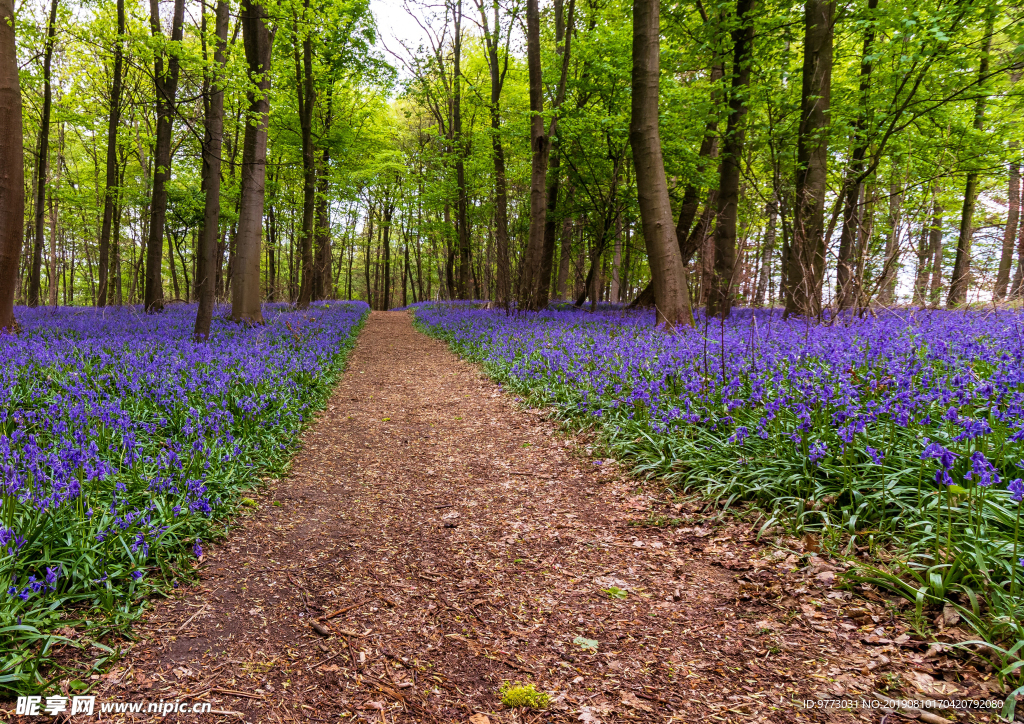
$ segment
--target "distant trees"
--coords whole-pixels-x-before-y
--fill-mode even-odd
[[[569,0],[447,0],[439,5],[407,0],[424,33],[421,43],[378,39],[368,0],[227,0],[228,25],[219,26],[220,2],[192,15],[176,0],[139,5],[100,0],[79,14],[80,0],[46,0],[45,8],[19,15],[14,50],[22,64],[22,199],[0,207],[23,209],[13,273],[1,291],[19,303],[140,304],[153,311],[176,300],[201,301],[195,336],[206,337],[217,301],[230,302],[232,319],[258,324],[269,301],[311,306],[318,300],[354,295],[380,309],[409,299],[479,299],[539,310],[551,300],[655,304],[663,324],[687,323],[687,299],[725,317],[734,304],[783,305],[787,314],[815,316],[900,303],[953,306],[1019,299],[1024,261],[1019,178],[1024,59],[1018,50],[1024,7],[922,0],[913,7],[857,0],[839,10],[834,1],[696,3],[662,7],[622,0],[597,5]],[[623,18],[635,11],[643,23],[639,30]],[[512,41],[525,20],[524,47]]]

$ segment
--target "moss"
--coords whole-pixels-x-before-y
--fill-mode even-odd
[[[542,709],[547,707],[551,699],[550,695],[545,692],[537,690],[533,684],[524,685],[517,683],[504,682],[499,691],[502,703],[508,708],[521,707],[536,709]]]

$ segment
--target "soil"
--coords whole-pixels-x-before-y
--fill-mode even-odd
[[[674,498],[658,484],[634,480],[611,460],[594,459],[591,440],[564,434],[542,411],[525,409],[475,368],[414,328],[409,312],[372,312],[330,402],[306,434],[287,476],[263,487],[223,544],[207,546],[197,584],[155,604],[136,628],[139,639],[91,691],[100,702],[181,701],[210,704],[211,714],[116,715],[127,720],[258,722],[689,722],[896,721],[898,716],[871,707],[877,691],[912,699],[992,697],[993,679],[916,636],[885,598],[865,588],[856,596],[838,588],[841,564],[813,555],[813,539],[786,549],[756,539],[757,527],[739,517],[724,518],[707,502]],[[552,698],[545,710],[504,707],[498,690],[506,683],[530,684]]]

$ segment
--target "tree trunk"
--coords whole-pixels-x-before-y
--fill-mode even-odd
[[[833,0],[805,0],[805,44],[802,75],[801,116],[799,127],[793,238],[789,256],[788,284],[785,313],[816,317],[821,311],[821,282],[823,278],[825,255],[824,224],[824,199],[827,186],[827,134],[830,117],[831,74],[833,58]]]
[[[1020,210],[1020,171],[1016,157],[1020,142],[1012,141],[1008,145],[1012,159],[1009,166],[1008,201],[1008,214],[1005,228],[997,277],[994,293],[994,298],[998,301],[1003,299],[1006,295],[1009,283]]]
[[[168,191],[166,185],[170,177],[172,145],[172,133],[180,65],[178,42],[182,40],[183,26],[184,0],[175,0],[172,23],[171,40],[175,47],[158,49],[154,62],[154,75],[157,121],[152,195],[150,207],[150,221],[146,252],[146,265],[144,307],[148,313],[162,310],[164,303],[162,282],[163,251]],[[150,0],[150,21],[153,38],[162,38],[163,34],[159,12],[159,0]]]
[[[38,139],[38,147],[36,183],[36,198],[34,206],[34,235],[27,299],[28,305],[34,307],[39,305],[41,292],[41,263],[43,247],[45,242],[45,220],[50,121],[52,104],[51,70],[58,0],[52,0],[47,29],[43,62],[43,98]]]
[[[942,271],[943,253],[942,236],[943,210],[936,195],[934,202],[933,214],[929,230],[929,241],[930,257],[932,261],[932,268],[930,284],[930,304],[935,307],[940,303],[942,280]]]
[[[328,196],[329,185],[330,145],[328,140],[333,119],[333,94],[329,85],[326,97],[326,110],[323,135],[324,141],[318,179],[316,237],[313,284],[313,300],[333,298],[330,208]]]
[[[228,0],[218,0],[216,11],[215,30],[217,41],[214,53],[215,68],[220,69],[222,73],[212,72],[209,85],[210,89],[207,111],[203,160],[206,183],[203,225],[199,251],[196,278],[196,293],[199,301],[194,331],[196,341],[208,339],[215,300],[219,232],[221,159],[223,135],[224,101],[224,89],[220,82],[226,66],[225,53],[230,10]]]
[[[386,311],[390,309],[391,297],[391,255],[390,238],[391,224],[395,207],[393,203],[386,201],[382,222],[382,239],[383,273],[382,281],[383,285],[380,308]]]
[[[676,237],[662,154],[659,129],[660,17],[659,0],[633,0],[633,36],[631,85],[632,89],[629,137],[636,171],[638,201],[657,309],[656,323],[668,329],[681,325],[692,326],[693,320],[685,268]]]
[[[511,300],[511,277],[508,226],[508,206],[505,155],[500,135],[501,127],[501,113],[500,98],[508,65],[507,56],[504,70],[501,66],[498,52],[500,32],[498,2],[492,4],[493,20],[493,33],[488,20],[483,0],[477,0],[484,34],[490,78],[490,103],[489,108],[492,150],[495,175],[495,236],[497,273],[496,278],[496,301],[507,308]]]
[[[774,249],[777,232],[778,205],[774,199],[767,204],[768,221],[762,245],[760,269],[755,293],[754,306],[761,307],[765,305],[770,279],[770,262]]]
[[[567,285],[569,269],[571,261],[572,227],[572,222],[571,218],[567,217],[563,220],[562,229],[562,236],[559,260],[559,266],[557,282],[557,292],[559,299],[563,300],[567,298]]]
[[[528,243],[522,262],[519,301],[519,309],[536,309],[537,289],[541,283],[540,274],[544,240],[544,231],[547,207],[546,198],[546,181],[549,147],[549,139],[546,135],[543,116],[543,82],[540,45],[540,22],[538,0],[527,0],[527,57],[531,119],[531,155],[530,218]]]
[[[249,77],[252,88],[248,93],[249,113],[244,134],[236,257],[232,283],[232,319],[237,322],[262,324],[260,268],[262,225],[265,196],[265,184],[271,53],[275,33],[268,28],[266,10],[259,0],[243,0],[239,13]]]
[[[753,22],[749,17],[757,0],[738,0],[736,12],[738,26],[732,33],[734,52],[729,110],[720,166],[720,178],[717,199],[717,217],[714,234],[714,264],[708,292],[708,313],[727,318],[731,312],[736,250],[736,232],[742,157],[744,141],[743,120],[747,112],[746,94],[750,82],[752,45],[754,29]]]
[[[13,311],[15,292],[19,276],[19,265],[24,229],[24,208],[25,202],[22,113],[13,0],[0,0],[0,127],[5,131],[0,137],[0,330],[13,331],[17,329]]]
[[[851,306],[858,293],[851,285],[854,278],[852,261],[861,219],[861,211],[858,204],[863,183],[862,175],[868,147],[867,128],[867,112],[871,87],[871,77],[873,69],[872,51],[875,35],[875,24],[872,16],[865,27],[861,59],[859,93],[859,113],[854,122],[853,145],[849,170],[843,187],[844,195],[843,215],[837,265],[837,302],[840,310]],[[878,0],[868,0],[868,12],[873,13],[877,8]]]
[[[557,215],[560,180],[560,145],[558,141],[558,116],[565,99],[571,53],[571,43],[574,23],[575,7],[575,0],[569,0],[567,19],[563,22],[563,0],[555,0],[556,38],[556,46],[561,55],[562,64],[558,88],[553,107],[553,114],[547,136],[549,140],[549,166],[546,179],[546,204],[543,242],[541,251],[539,269],[535,295],[533,302],[536,309],[543,309],[549,304],[552,272],[558,230]]]
[[[471,252],[468,222],[468,205],[465,170],[465,157],[467,153],[466,140],[463,136],[461,98],[462,0],[457,0],[455,7],[453,53],[453,88],[452,119],[453,139],[456,145],[456,172],[458,189],[456,206],[458,271],[457,298],[468,299],[470,295],[471,275]]]
[[[896,289],[900,250],[900,237],[899,228],[901,221],[901,208],[903,197],[902,186],[893,180],[890,184],[889,203],[889,233],[887,237],[881,277],[880,281],[879,302],[884,305],[890,305],[896,300]]]
[[[971,244],[973,233],[973,218],[977,199],[979,174],[977,170],[970,170],[967,175],[954,266],[947,301],[947,307],[956,307],[966,304],[970,278]],[[979,91],[975,104],[973,129],[979,134],[983,131],[987,98],[984,88],[989,74],[990,54],[995,21],[998,8],[995,4],[989,6],[978,74]]]
[[[301,283],[297,305],[298,309],[307,309],[313,295],[313,243],[316,196],[316,174],[315,155],[312,136],[312,120],[314,101],[314,93],[312,73],[312,44],[308,31],[301,45],[301,60],[298,40],[299,32],[297,21],[295,27],[294,61],[295,65],[296,93],[301,134],[302,163],[303,167],[303,196],[301,238]],[[309,2],[306,0],[304,7],[309,10]]]

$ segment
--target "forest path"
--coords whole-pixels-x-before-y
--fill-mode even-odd
[[[821,697],[830,675],[866,667],[873,658],[830,620],[829,607],[805,613],[758,598],[756,589],[772,590],[779,562],[753,543],[750,529],[704,527],[692,508],[672,507],[624,476],[610,460],[601,465],[576,453],[585,442],[563,437],[535,411],[523,411],[475,368],[413,328],[410,314],[373,311],[328,406],[308,431],[287,477],[266,487],[223,545],[208,545],[199,584],[157,604],[137,629],[142,638],[93,691],[101,700],[209,702],[216,714],[169,715],[162,721],[322,722],[326,721],[435,722],[505,722],[720,721],[879,720],[881,713],[804,709],[795,701]],[[504,709],[497,692],[504,681],[532,683],[555,698],[545,713]],[[637,525],[654,515],[692,519],[687,528]],[[826,600],[829,571],[809,573],[811,593]],[[739,584],[730,569],[765,574]]]

